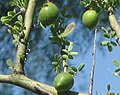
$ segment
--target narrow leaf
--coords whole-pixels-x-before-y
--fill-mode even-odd
[[[69,54],[73,56],[78,55],[78,52],[70,52]]]
[[[119,72],[120,70],[120,68],[118,68],[114,71],[117,72]]]
[[[68,51],[71,51],[73,48],[73,42],[70,42],[68,49]]]
[[[107,90],[110,91],[110,84],[107,85]]]
[[[85,64],[80,64],[80,67],[78,68],[79,72],[84,68]]]
[[[66,37],[74,30],[75,27],[75,24],[73,22],[69,24],[66,28],[64,32],[59,35],[60,38],[63,37],[61,38]]]
[[[75,72],[77,72],[77,68],[74,66],[72,66],[71,69]]]
[[[111,45],[116,46],[118,45],[114,42],[112,40],[111,43],[110,41]]]
[[[107,46],[109,43],[109,41],[104,41],[99,44],[102,46]]]
[[[108,45],[108,48],[109,52],[112,52],[113,49],[111,45]]]

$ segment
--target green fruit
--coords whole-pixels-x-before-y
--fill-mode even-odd
[[[54,81],[54,85],[55,89],[59,92],[64,92],[68,91],[72,88],[74,83],[74,79],[72,75],[68,73],[63,72],[59,74],[55,77]]]
[[[98,21],[98,15],[95,10],[88,10],[83,14],[82,20],[83,24],[88,28],[91,29],[95,27]]]
[[[43,4],[43,6],[40,11],[39,14],[39,22],[45,27],[50,25],[54,23],[57,19],[59,14],[59,10],[56,5],[50,2]]]

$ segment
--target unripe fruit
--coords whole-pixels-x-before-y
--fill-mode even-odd
[[[55,77],[54,81],[54,85],[55,89],[59,92],[64,92],[68,91],[72,88],[74,83],[74,79],[72,75],[68,73],[63,72],[59,74]]]
[[[41,9],[39,13],[39,22],[45,27],[50,25],[54,23],[57,19],[59,14],[59,10],[56,5],[50,2],[46,3],[45,3]]]
[[[90,29],[94,28],[97,24],[98,20],[98,15],[95,10],[88,10],[83,14],[82,21],[83,23],[86,27]]]

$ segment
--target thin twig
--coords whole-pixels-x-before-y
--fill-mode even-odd
[[[97,29],[95,29],[94,40],[94,45],[92,57],[92,68],[90,78],[90,82],[89,91],[89,95],[92,95],[93,90],[93,86],[94,74],[95,70],[96,56],[96,39]]]

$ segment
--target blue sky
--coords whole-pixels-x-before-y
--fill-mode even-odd
[[[118,59],[116,60],[120,61],[120,50],[119,46],[116,47],[114,47],[112,52],[108,52],[107,48],[106,47],[102,47],[104,48],[104,53],[106,54],[103,54],[97,47],[96,65],[95,69],[94,84],[94,95],[95,95],[96,90],[100,95],[100,93],[104,93],[105,94],[107,90],[107,85],[110,84],[111,86],[111,91],[116,92],[120,92],[120,77],[113,76],[111,72],[113,72],[114,71],[116,67],[112,64],[113,59]],[[77,85],[85,86],[84,84],[88,85],[86,90],[88,90],[90,78],[91,67],[92,61],[92,55],[93,49],[91,46],[90,48],[86,54],[85,54],[84,58],[81,57],[83,56],[79,54],[74,60],[73,62],[77,64],[74,65],[79,66],[80,63],[85,63],[84,73],[79,73],[75,79],[75,83],[74,87],[76,88],[76,91],[79,91],[79,89]],[[85,76],[84,78],[81,76]],[[84,91],[87,92],[89,91]],[[84,74],[86,75],[83,75]]]

